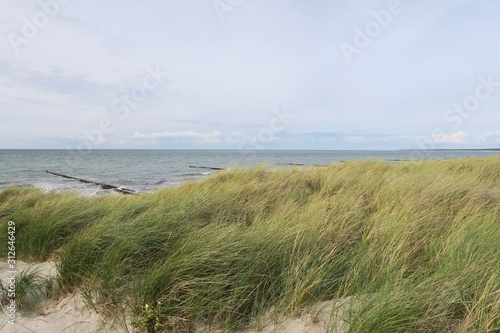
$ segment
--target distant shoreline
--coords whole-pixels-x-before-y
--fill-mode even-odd
[[[254,150],[250,149],[246,150],[234,149],[211,149],[189,148],[109,148],[95,148],[91,151],[159,151],[182,152],[195,152],[199,151],[208,152],[237,152],[239,151],[252,153],[257,152],[394,152],[417,151],[477,151],[481,152],[500,151],[500,148],[451,148],[429,149],[408,148],[396,149],[290,149],[262,149],[264,150],[256,149]],[[0,151],[63,151],[65,152],[72,151],[64,148],[0,148]]]
[[[267,165],[272,166],[285,164],[298,165],[330,165],[331,163],[356,160],[382,160],[393,162],[437,159],[441,160],[473,157],[500,156],[500,148],[481,147],[475,150],[418,150],[396,151],[269,151],[225,151],[149,150],[95,150],[86,155],[72,155],[63,150],[0,150],[0,168],[2,172],[0,179],[0,189],[12,184],[31,184],[47,190],[75,189],[93,195],[96,191],[95,186],[72,181],[46,174],[46,170],[75,177],[132,189],[142,192],[146,192],[180,183],[192,178],[201,179],[214,172],[211,168],[224,169],[236,166],[247,167],[258,165]],[[189,166],[211,167],[195,169]]]
[[[496,151],[500,152],[500,148],[476,148],[466,149],[462,148],[460,149],[427,149],[429,150],[423,149],[401,149],[398,151],[411,151],[415,150],[422,151],[440,151],[438,152],[447,151],[468,151],[487,152]]]

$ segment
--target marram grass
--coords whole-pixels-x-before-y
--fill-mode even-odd
[[[83,197],[73,193],[48,193],[32,188],[12,187],[0,192],[0,229],[5,236],[8,220],[16,221],[17,256],[30,261],[55,260],[58,264],[60,287],[69,292],[80,291],[92,306],[110,313],[121,311],[130,315],[137,330],[152,332],[191,332],[200,327],[230,331],[249,325],[271,308],[276,315],[295,315],[319,302],[352,296],[348,319],[350,332],[498,332],[500,328],[500,157],[391,163],[376,161],[350,162],[323,167],[270,169],[263,166],[250,169],[234,169],[222,172],[202,182],[189,182],[182,186],[136,196]],[[0,252],[4,258],[7,246],[2,246]],[[333,317],[331,331],[336,327]]]

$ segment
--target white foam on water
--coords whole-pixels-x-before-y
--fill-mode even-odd
[[[98,189],[94,186],[90,186],[85,184],[73,183],[72,184],[66,183],[59,183],[57,182],[53,183],[43,182],[38,183],[34,183],[33,186],[46,192],[51,192],[60,193],[64,191],[72,191],[76,192],[85,196],[90,196],[99,195],[99,192],[107,192],[106,190],[102,190]]]

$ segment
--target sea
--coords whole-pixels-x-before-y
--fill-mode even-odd
[[[95,185],[53,175],[45,171],[49,171],[69,176],[122,187],[140,192],[149,192],[160,188],[179,185],[189,179],[201,180],[218,172],[218,168],[224,169],[238,167],[249,167],[259,165],[266,165],[272,168],[293,165],[324,165],[352,160],[386,160],[396,163],[400,161],[422,159],[452,159],[472,157],[500,156],[500,151],[454,150],[419,151],[411,150],[377,151],[343,150],[321,151],[295,151],[289,150],[283,151],[211,150],[94,150],[81,152],[68,150],[0,150],[0,191],[14,184],[36,187],[48,191],[74,190],[86,195],[100,195],[113,193],[113,190],[105,190]]]

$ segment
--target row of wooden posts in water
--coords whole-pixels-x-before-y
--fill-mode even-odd
[[[62,177],[67,179],[76,180],[88,184],[93,184],[103,189],[108,189],[116,191],[123,194],[140,194],[140,192],[130,189],[125,188],[120,186],[116,186],[111,184],[104,183],[71,176],[49,171],[46,171],[46,173],[56,176]],[[189,168],[205,169],[219,171],[225,170],[225,168],[215,167],[200,166],[196,166],[190,165]],[[278,165],[301,166],[305,166],[305,164],[297,163],[278,163]],[[315,165],[313,166],[328,166],[326,165]]]
[[[67,179],[76,180],[88,184],[93,184],[103,189],[107,189],[114,190],[120,193],[125,194],[140,194],[140,192],[130,189],[125,188],[120,186],[116,186],[111,184],[106,184],[108,183],[94,181],[76,177],[66,175],[50,171],[46,171],[46,173],[56,176],[62,177]],[[226,170],[223,168],[213,167],[197,166],[188,166],[191,168],[195,168],[215,170],[219,171]]]

